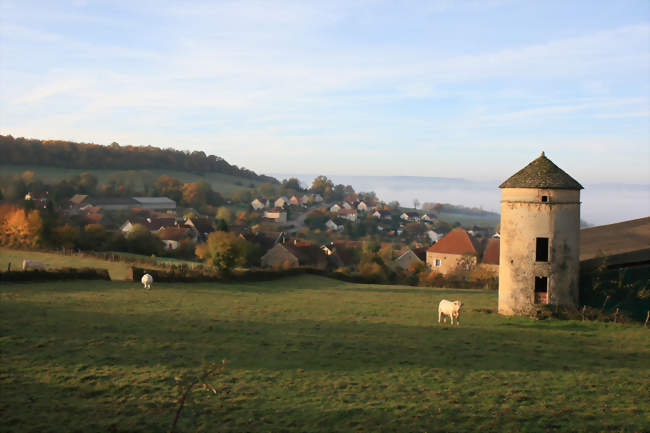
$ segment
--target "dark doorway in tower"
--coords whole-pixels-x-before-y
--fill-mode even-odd
[[[535,277],[535,304],[548,304],[548,278],[544,276]]]

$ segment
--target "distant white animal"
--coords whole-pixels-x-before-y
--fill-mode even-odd
[[[457,300],[455,301],[442,300],[439,304],[438,309],[438,318],[439,324],[444,315],[444,322],[446,323],[447,318],[446,315],[450,317],[452,326],[454,323],[454,318],[459,326],[459,320],[463,303]]]
[[[46,270],[46,268],[45,264],[39,261],[31,260],[23,260],[22,265],[22,269],[25,270],[33,269],[42,270]]]
[[[149,290],[151,289],[151,285],[153,282],[153,278],[150,274],[146,274],[142,277],[141,281],[145,289]]]

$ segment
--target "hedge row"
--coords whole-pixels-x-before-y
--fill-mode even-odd
[[[150,274],[155,282],[243,282],[268,281],[287,277],[307,274],[316,275],[353,283],[368,284],[402,284],[405,282],[393,281],[379,281],[375,277],[341,272],[332,272],[316,268],[304,267],[281,270],[266,270],[258,269],[235,273],[227,277],[222,276],[206,268],[198,267],[193,269],[178,266],[163,270],[131,267],[131,276],[133,281],[139,282],[144,274]],[[492,288],[493,284],[483,281],[473,281],[458,279],[447,279],[441,278],[436,281],[438,287],[483,289],[487,287]]]
[[[103,280],[110,281],[109,271],[105,269],[85,268],[62,268],[54,270],[38,270],[12,271],[0,272],[0,281],[21,282],[46,281],[75,280]]]

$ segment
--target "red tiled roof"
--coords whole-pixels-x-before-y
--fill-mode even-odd
[[[426,251],[431,252],[435,252],[453,254],[477,254],[477,249],[469,234],[462,228],[456,228],[451,231]]]
[[[343,209],[337,213],[345,215],[348,214],[355,214],[358,212],[354,209]]]
[[[179,241],[185,239],[189,234],[189,229],[181,227],[164,227],[157,232],[157,235],[163,240],[172,240]]]
[[[487,244],[484,251],[483,256],[481,263],[488,264],[492,264],[499,265],[500,247],[500,239],[496,238],[490,238],[487,242]]]

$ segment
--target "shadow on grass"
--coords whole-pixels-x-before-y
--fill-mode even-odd
[[[613,348],[604,341],[599,346],[593,334],[572,335],[541,324],[527,325],[494,323],[480,327],[410,326],[385,323],[320,321],[315,319],[285,320],[220,319],[186,315],[174,308],[163,308],[158,312],[124,314],[120,313],[90,312],[13,302],[14,308],[10,311],[4,308],[1,332],[7,336],[1,343],[4,354],[19,354],[30,364],[48,363],[55,358],[58,362],[96,366],[125,365],[139,366],[163,365],[173,368],[193,368],[204,360],[227,359],[239,368],[259,368],[345,371],[359,369],[407,366],[418,368],[435,368],[461,370],[523,371],[639,367],[650,365],[650,357],[646,351]],[[575,324],[561,331],[575,331],[588,330],[587,325]]]

